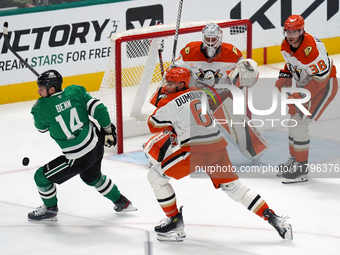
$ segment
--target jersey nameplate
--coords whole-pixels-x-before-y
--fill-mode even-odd
[[[175,101],[178,107],[180,107],[180,106],[185,104],[191,100],[193,100],[197,98],[201,98],[203,93],[203,92],[200,91],[194,92],[191,91],[191,92],[183,94],[183,95],[178,98],[175,99]]]
[[[58,113],[63,111],[67,109],[72,107],[70,100],[68,100],[66,101],[61,103],[57,105],[55,105],[56,109]]]

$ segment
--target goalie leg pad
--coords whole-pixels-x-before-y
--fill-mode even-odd
[[[268,141],[261,135],[255,127],[248,125],[249,119],[246,115],[233,115],[233,102],[231,98],[228,98],[223,101],[223,103],[213,112],[214,122],[219,124],[217,126],[227,139],[229,143],[230,142],[237,147],[244,156],[250,159],[255,160],[259,158],[265,151],[270,145]]]

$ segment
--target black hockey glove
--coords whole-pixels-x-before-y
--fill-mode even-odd
[[[108,126],[103,128],[106,134],[105,133],[104,142],[104,146],[110,147],[112,146],[116,146],[117,142],[117,135],[115,131],[116,129],[115,127],[112,123]]]

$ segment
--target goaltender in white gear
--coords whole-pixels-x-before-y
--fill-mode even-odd
[[[259,76],[259,72],[257,67],[257,63],[254,60],[250,59],[241,59],[237,64],[235,68],[230,72],[229,77],[232,84],[235,85],[239,82],[241,87],[251,87],[255,85],[257,81]]]
[[[202,31],[202,41],[190,42],[181,50],[178,58],[175,62],[175,66],[186,68],[190,70],[192,79],[191,78],[190,87],[195,86],[202,88],[206,91],[210,92],[209,105],[215,119],[222,119],[229,122],[225,125],[218,125],[220,130],[224,134],[228,141],[234,144],[245,157],[254,161],[257,161],[267,148],[270,147],[269,142],[258,132],[256,128],[248,125],[249,118],[245,115],[234,115],[232,106],[233,104],[232,94],[228,88],[221,88],[225,84],[232,84],[240,89],[249,88],[255,85],[258,80],[259,74],[256,61],[249,59],[244,59],[241,51],[231,44],[222,42],[222,29],[216,24],[212,23],[207,25]],[[244,122],[246,125],[231,125],[232,122],[237,123]]]

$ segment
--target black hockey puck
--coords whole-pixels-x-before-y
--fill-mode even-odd
[[[22,165],[27,166],[29,163],[29,158],[28,157],[24,157],[22,161]]]

